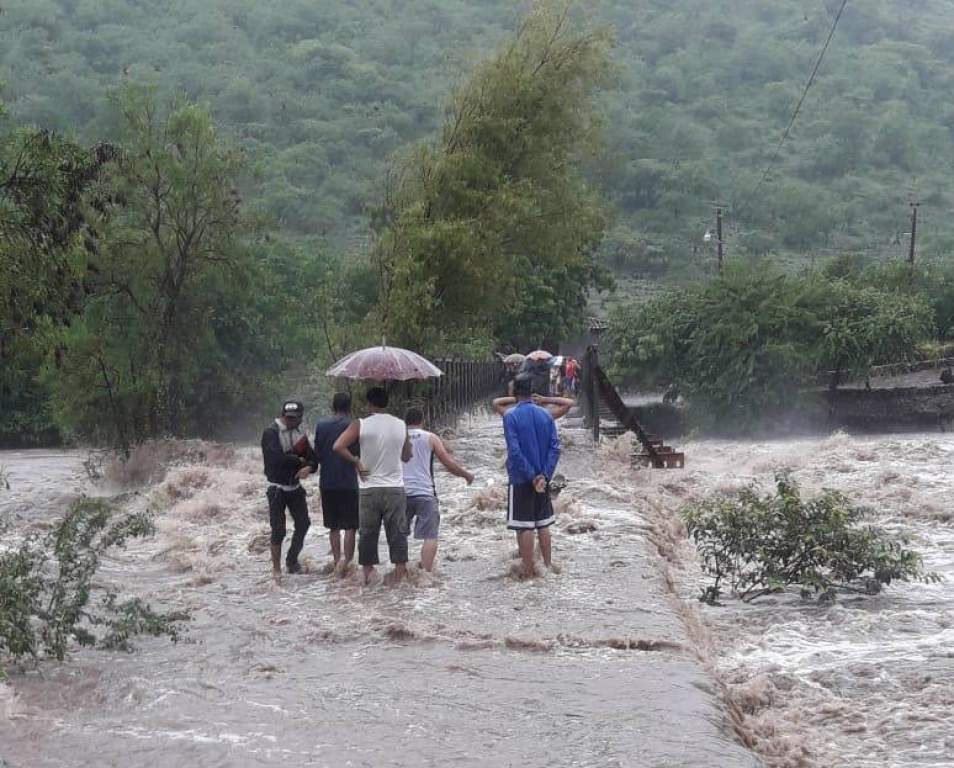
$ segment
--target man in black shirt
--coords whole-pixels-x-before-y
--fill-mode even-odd
[[[351,423],[351,399],[346,393],[335,393],[332,403],[332,414],[319,420],[316,427],[315,448],[321,468],[320,486],[324,527],[329,530],[329,538],[336,572],[341,573],[346,571],[354,556],[356,531],[359,524],[359,496],[357,475],[354,464],[347,462],[334,452],[333,447],[336,440]],[[349,447],[352,454],[359,455],[358,443]],[[343,554],[342,552],[341,530],[345,532]]]
[[[304,409],[300,401],[286,401],[282,408],[282,415],[264,430],[261,443],[265,472],[268,483],[267,494],[271,532],[271,554],[273,573],[276,577],[280,575],[282,543],[286,534],[286,508],[293,518],[294,526],[292,541],[286,556],[286,568],[288,573],[301,573],[301,567],[298,560],[310,522],[305,491],[299,482],[317,469],[317,458],[301,426]]]

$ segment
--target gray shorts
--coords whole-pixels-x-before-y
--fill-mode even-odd
[[[407,496],[407,513],[408,525],[414,518],[414,539],[432,540],[438,538],[440,522],[440,515],[438,501],[434,496],[418,496]]]
[[[389,551],[389,557],[392,564],[406,563],[408,559],[408,525],[405,510],[406,506],[405,491],[400,487],[377,488],[361,489],[359,495],[359,533],[358,552],[360,565],[375,565],[379,563],[378,544],[380,529],[384,525]]]

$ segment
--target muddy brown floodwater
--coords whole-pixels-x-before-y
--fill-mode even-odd
[[[108,558],[99,582],[167,608],[188,608],[194,617],[182,642],[143,638],[132,654],[77,649],[66,663],[13,671],[0,689],[0,763],[19,768],[79,766],[541,766],[724,767],[770,765],[949,765],[952,670],[950,612],[954,583],[895,587],[882,595],[816,609],[785,598],[745,607],[702,608],[694,598],[702,581],[692,552],[680,532],[675,512],[688,498],[790,465],[808,487],[828,485],[856,492],[879,508],[879,521],[914,534],[930,568],[954,575],[947,508],[954,437],[854,438],[839,435],[825,440],[755,444],[704,441],[688,445],[686,471],[631,470],[625,440],[593,451],[583,431],[562,427],[566,447],[560,469],[571,482],[559,500],[554,555],[562,570],[529,583],[509,578],[514,539],[504,528],[505,475],[500,421],[481,417],[463,422],[449,444],[478,477],[472,488],[443,473],[438,480],[443,516],[439,572],[398,588],[335,580],[321,571],[328,557],[315,494],[304,560],[311,572],[276,585],[268,578],[267,521],[259,456],[253,448],[185,450],[163,478],[124,498],[127,505],[156,508],[158,534]],[[78,452],[0,452],[12,486],[0,501],[22,531],[51,521],[77,492],[111,492],[87,483]]]

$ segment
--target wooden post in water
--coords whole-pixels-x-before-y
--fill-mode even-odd
[[[719,273],[721,273],[723,269],[723,263],[724,255],[723,251],[724,247],[723,239],[722,216],[722,209],[721,206],[717,208],[717,267]]]
[[[600,437],[600,399],[597,378],[595,372],[598,365],[598,346],[594,344],[588,348],[588,363],[590,367],[589,380],[590,389],[589,394],[590,403],[592,418],[592,431],[594,442],[598,444]]]

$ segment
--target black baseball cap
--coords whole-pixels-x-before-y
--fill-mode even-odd
[[[300,418],[303,416],[304,408],[302,402],[295,400],[288,400],[283,403],[282,410],[282,416],[292,416]]]

